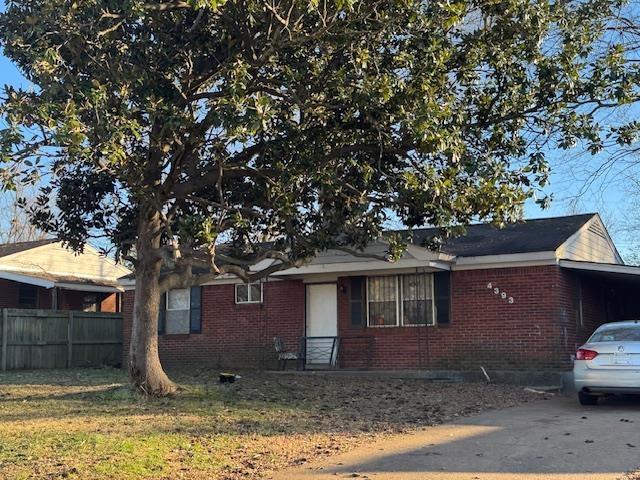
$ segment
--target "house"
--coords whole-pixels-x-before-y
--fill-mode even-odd
[[[119,312],[120,308],[122,287],[118,284],[118,278],[131,272],[127,268],[102,255],[88,244],[82,253],[77,254],[63,247],[62,243],[54,238],[36,241],[0,244],[0,308],[12,308]]]
[[[340,368],[460,370],[485,368],[496,370],[569,370],[574,350],[603,322],[640,317],[640,297],[635,293],[640,284],[640,267],[625,266],[598,213],[522,221],[500,229],[487,224],[469,225],[466,235],[445,241],[437,252],[423,246],[437,233],[432,229],[415,230],[404,256],[397,263],[330,250],[320,254],[308,265],[283,271],[261,282],[246,285],[233,278],[222,278],[198,288],[171,291],[163,298],[159,323],[159,352],[164,365],[195,365],[257,367],[274,365],[273,337],[280,336],[289,350],[297,350],[303,336],[308,366],[333,364]],[[130,333],[134,282],[124,281],[125,350]],[[369,254],[384,254],[387,245],[380,240],[366,249]]]

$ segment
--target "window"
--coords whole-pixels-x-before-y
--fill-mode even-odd
[[[165,334],[190,334],[190,289],[180,289],[170,290],[166,296],[166,315]]]
[[[19,308],[37,308],[37,287],[32,285],[20,284],[19,288],[18,297]]]
[[[256,282],[248,284],[247,283],[235,285],[235,303],[239,304],[246,303],[262,303],[262,282]]]
[[[88,294],[83,297],[82,310],[86,312],[98,312],[98,301],[97,294]]]
[[[197,334],[202,332],[202,313],[201,309],[202,299],[202,287],[198,286],[185,289],[175,289],[163,294],[161,300],[158,321],[158,335],[170,334]]]
[[[626,342],[624,341],[636,342],[640,341],[640,326],[625,326],[621,327],[613,327],[595,332],[587,343],[612,342]]]
[[[400,277],[402,282],[401,286],[402,296],[402,321],[403,325],[429,325],[433,324],[433,287],[432,276],[428,274],[416,274],[414,275],[404,275]]]
[[[367,291],[369,326],[393,326],[397,325],[398,313],[398,308],[397,299],[398,295],[397,276],[380,276],[378,277],[369,277]]]
[[[432,274],[426,273],[392,276],[367,277],[367,309],[369,326],[396,326],[400,325],[409,326],[434,325],[434,309],[433,278]]]

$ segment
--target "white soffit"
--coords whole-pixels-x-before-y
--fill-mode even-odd
[[[53,281],[13,272],[0,271],[0,279],[10,280],[11,281],[28,284],[45,288],[52,288],[56,285]]]
[[[559,263],[560,267],[576,270],[622,274],[640,276],[640,266],[635,266],[616,264],[608,264],[593,262],[588,262],[569,260],[560,260]]]
[[[77,291],[89,292],[112,293],[118,293],[124,291],[124,288],[117,286],[106,286],[86,284],[73,283],[61,282],[56,282],[54,286],[60,288]]]

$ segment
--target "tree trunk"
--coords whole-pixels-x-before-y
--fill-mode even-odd
[[[170,395],[176,391],[176,385],[168,378],[161,365],[158,352],[158,317],[161,294],[159,284],[160,279],[161,259],[159,254],[160,242],[160,219],[158,213],[151,208],[141,208],[138,229],[138,238],[136,244],[136,251],[138,263],[135,272],[136,280],[132,332],[129,357],[129,372],[132,383],[138,390],[147,395],[160,397]]]

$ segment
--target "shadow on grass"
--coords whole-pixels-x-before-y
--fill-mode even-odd
[[[151,399],[140,396],[128,387],[125,371],[112,369],[13,372],[0,375],[0,402],[3,406],[0,422],[32,422],[40,420],[114,425],[119,418],[136,424],[137,431],[192,433],[197,435],[244,434],[277,435],[303,433],[328,433],[359,434],[377,431],[397,431],[441,423],[456,416],[472,414],[486,409],[512,405],[527,395],[523,392],[516,396],[512,387],[471,384],[435,384],[418,379],[347,378],[320,376],[273,375],[257,372],[240,372],[244,378],[234,384],[222,385],[217,383],[217,369],[204,369],[187,372],[182,370],[170,371],[170,377],[184,388],[172,398]]]
[[[60,369],[26,370],[16,370],[4,372],[0,372],[0,389],[4,386],[21,385],[62,386],[83,386],[98,385],[104,383],[127,383],[128,381],[125,370],[107,367],[103,368],[82,368]]]

